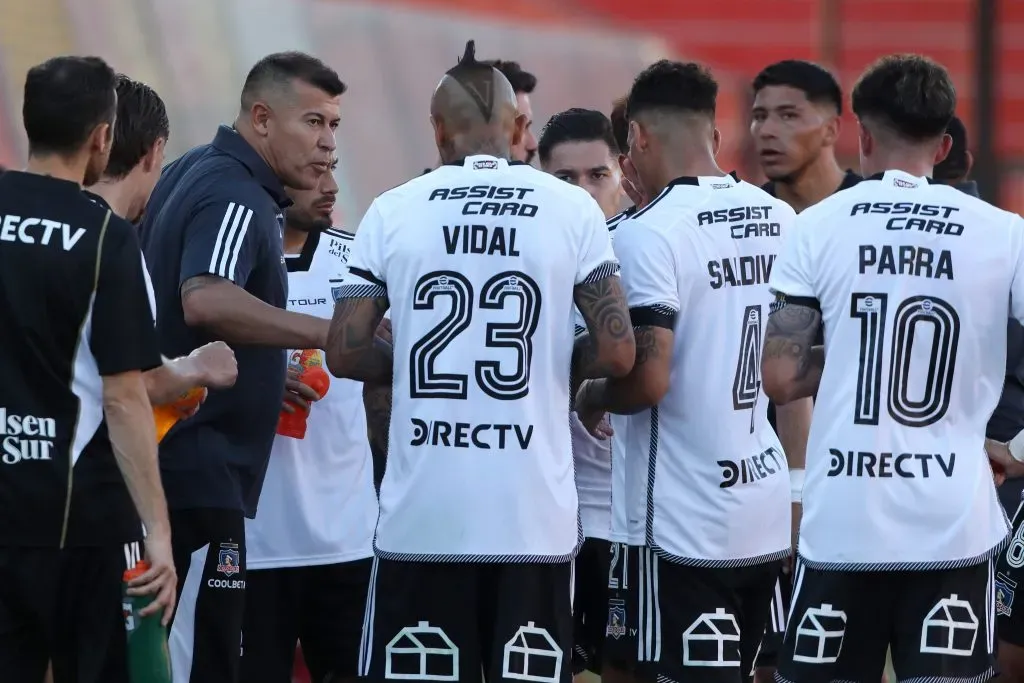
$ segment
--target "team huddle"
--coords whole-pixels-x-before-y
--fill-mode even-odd
[[[862,173],[841,170],[832,154],[844,101],[836,79],[816,64],[789,60],[768,66],[755,80],[751,131],[768,184],[759,188],[718,167],[717,82],[702,65],[662,60],[642,71],[611,114],[573,108],[555,115],[534,139],[524,74],[512,63],[478,61],[471,40],[462,59],[441,78],[429,105],[441,165],[376,197],[354,233],[331,227],[341,80],[317,59],[298,53],[271,54],[249,72],[237,122],[161,170],[167,116],[156,94],[124,77],[88,61],[49,62],[30,72],[25,102],[79,68],[113,88],[86,129],[81,177],[49,160],[83,143],[26,125],[33,151],[27,171],[0,176],[0,209],[8,268],[43,246],[15,213],[44,216],[54,196],[101,227],[97,255],[78,270],[95,278],[93,300],[77,296],[91,352],[66,339],[70,387],[83,352],[99,380],[144,372],[142,405],[167,403],[192,385],[213,389],[205,405],[166,433],[150,478],[128,475],[128,421],[115,421],[103,386],[112,455],[99,465],[99,438],[80,457],[77,409],[53,421],[76,492],[47,484],[44,566],[59,565],[58,578],[97,559],[66,553],[69,518],[86,548],[144,544],[152,569],[129,585],[130,594],[150,593],[168,626],[172,681],[288,682],[297,640],[314,681],[384,680],[566,683],[588,669],[608,683],[880,682],[888,656],[899,681],[953,683],[1024,680],[1024,622],[1012,605],[1024,562],[1024,514],[1013,532],[995,492],[1002,477],[1024,475],[1024,437],[986,439],[1004,384],[1007,324],[1024,323],[1024,221],[956,187],[969,173],[949,174],[957,95],[945,68],[921,56],[889,56],[868,67],[852,91]],[[0,609],[0,664],[27,682],[51,661],[54,681],[123,681],[126,645],[101,608],[80,611],[78,595],[67,598],[76,626],[28,653],[12,635],[36,628]],[[51,406],[4,403],[2,434],[40,433]],[[310,353],[338,379],[327,393],[312,391],[292,366]],[[120,601],[121,567],[97,572],[92,599]],[[309,414],[302,440],[272,430],[285,413]],[[114,330],[115,311],[132,319],[132,334],[99,342],[93,327]],[[84,634],[110,639],[105,649],[61,649]],[[120,245],[116,256],[102,255],[108,227]],[[4,511],[25,503],[0,486]],[[123,522],[102,535],[93,518]],[[140,432],[137,450],[156,447],[152,435]],[[106,110],[116,102],[118,139]]]

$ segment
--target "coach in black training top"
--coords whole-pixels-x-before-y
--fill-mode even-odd
[[[239,374],[233,389],[212,392],[196,416],[173,427],[160,445],[160,463],[171,510],[175,561],[185,585],[197,586],[179,604],[169,644],[175,672],[190,671],[192,681],[231,683],[237,680],[245,580],[244,516],[254,516],[286,387],[285,348],[324,348],[329,321],[283,310],[287,300],[287,277],[282,245],[282,211],[289,203],[283,186],[312,190],[330,166],[335,148],[334,132],[339,119],[339,99],[345,88],[335,72],[316,59],[298,52],[269,55],[252,68],[243,87],[240,111],[233,128],[220,127],[212,143],[193,149],[165,169],[151,197],[142,224],[142,240],[156,295],[157,325],[162,351],[168,358],[184,355],[215,338],[230,343],[235,350]],[[287,387],[298,392],[301,385],[291,381]],[[318,397],[302,388],[309,400]]]
[[[124,544],[142,539],[139,515],[148,527],[147,556],[153,564],[151,591],[162,589],[155,606],[169,619],[176,581],[172,563],[167,512],[158,476],[153,418],[141,373],[161,364],[136,233],[131,225],[86,198],[80,186],[96,180],[109,156],[115,110],[115,73],[98,58],[63,57],[51,60],[27,72],[23,113],[30,152],[27,172],[6,171],[0,178],[0,316],[5,332],[0,338],[0,373],[6,390],[0,400],[0,655],[0,680],[40,682],[51,659],[55,682],[127,683],[125,633],[121,605],[121,576],[126,567]],[[140,514],[126,497],[91,496],[71,509],[70,498],[78,477],[119,477],[120,468]]]

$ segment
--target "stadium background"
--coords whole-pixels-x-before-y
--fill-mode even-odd
[[[21,166],[27,153],[20,115],[24,74],[30,66],[56,54],[98,54],[129,75],[153,85],[166,101],[172,123],[169,158],[211,138],[218,123],[231,121],[237,109],[238,92],[246,71],[261,55],[292,48],[316,54],[337,69],[349,87],[339,134],[339,224],[354,225],[376,193],[400,183],[436,162],[426,105],[440,75],[455,62],[467,38],[476,38],[480,57],[514,59],[540,78],[533,99],[536,132],[551,114],[574,105],[609,110],[613,99],[625,93],[634,75],[649,62],[669,55],[708,63],[721,83],[719,126],[723,132],[722,167],[738,169],[748,179],[759,178],[748,142],[749,80],[764,65],[782,58],[813,59],[835,70],[847,92],[861,70],[880,54],[917,51],[941,61],[952,72],[960,97],[959,114],[967,123],[976,160],[975,174],[986,197],[1009,209],[1024,213],[1024,0],[681,0],[305,0],[0,0],[0,165]],[[856,137],[849,112],[839,152],[845,164],[856,167]]]

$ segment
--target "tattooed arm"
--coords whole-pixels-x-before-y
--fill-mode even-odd
[[[577,411],[584,423],[590,428],[595,417],[598,421],[603,413],[632,414],[657,405],[668,391],[674,335],[672,326],[642,325],[635,328],[636,352],[634,366],[627,376],[620,378],[597,379],[584,382],[577,395]]]
[[[285,348],[324,348],[327,339],[328,321],[313,316],[284,310],[267,304],[230,280],[212,275],[199,275],[188,279],[181,285],[180,296],[186,324],[192,327],[202,327],[217,338],[229,343]]]
[[[799,399],[812,396],[817,392],[824,364],[824,347],[813,345],[821,322],[821,314],[816,300],[804,297],[787,297],[780,292],[769,316],[762,360],[762,381],[765,394],[780,406]]]
[[[375,383],[363,382],[363,400],[366,417],[368,438],[373,464],[373,472],[375,487],[379,491],[386,466],[392,401],[392,383]],[[389,345],[393,345],[391,322],[390,318],[383,318],[375,334],[378,338]]]
[[[393,347],[375,333],[389,305],[386,295],[371,297],[340,298],[337,302],[331,322],[325,353],[328,368],[334,376],[372,383],[391,383],[393,371]]]
[[[633,363],[635,348],[634,334],[629,321],[629,314],[620,278],[615,275],[610,275],[592,282],[584,282],[574,288],[574,300],[587,325],[588,334],[580,336],[575,343],[572,357],[571,376],[576,383],[584,379],[612,376],[620,377],[628,373]]]

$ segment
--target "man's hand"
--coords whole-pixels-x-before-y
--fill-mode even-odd
[[[1007,444],[986,438],[985,443],[985,449],[991,464],[996,485],[1000,486],[1007,477],[1016,478],[1024,475],[1024,464],[1016,460],[1010,452]]]
[[[295,413],[298,408],[308,413],[312,403],[320,400],[321,396],[308,386],[299,381],[299,373],[293,370],[289,369],[286,384],[282,409],[286,413]]]
[[[587,381],[582,383],[578,391],[575,404],[576,412],[580,422],[591,435],[600,440],[605,440],[611,437],[614,433],[608,421],[607,414],[599,409],[595,409],[590,399],[591,395],[589,390],[592,386],[592,382]]]
[[[389,318],[382,318],[375,333],[378,338],[393,346],[393,335],[391,319]]]
[[[150,566],[148,571],[128,583],[127,593],[132,596],[145,595],[155,595],[155,599],[140,612],[141,617],[162,611],[161,623],[165,627],[169,624],[174,613],[177,587],[177,579],[169,533],[150,533],[145,537],[145,558]]]
[[[195,364],[202,386],[219,389],[226,388],[233,386],[237,378],[237,362],[233,351],[224,341],[216,341],[198,348],[191,353],[189,357]]]

